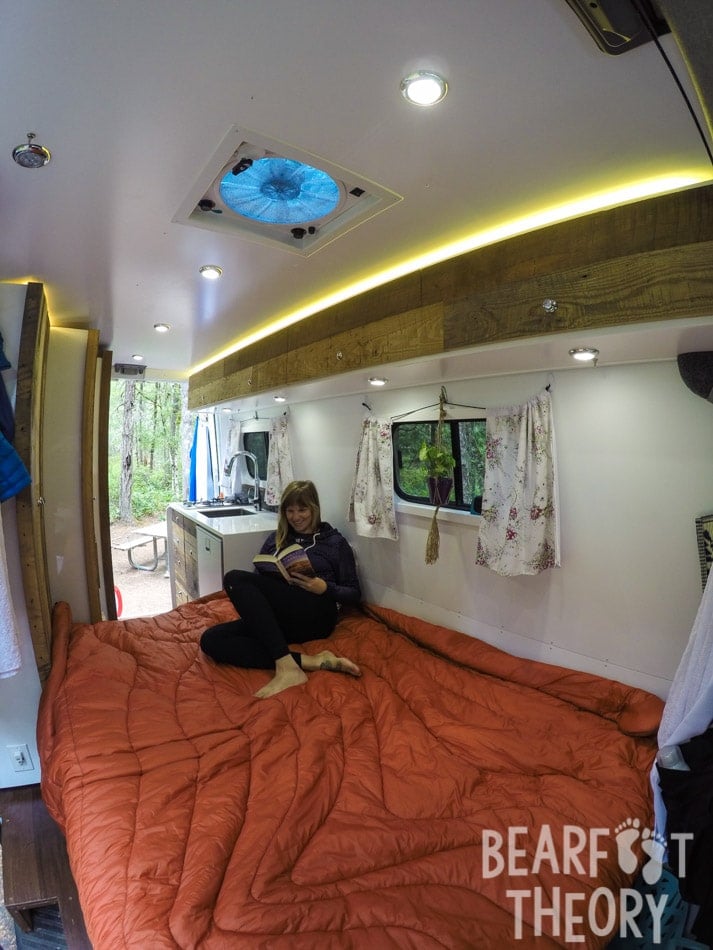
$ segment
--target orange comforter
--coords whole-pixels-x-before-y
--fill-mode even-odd
[[[330,948],[502,948],[607,945],[620,891],[635,877],[629,841],[651,824],[648,772],[654,750],[654,734],[663,704],[645,692],[597,677],[512,657],[475,639],[381,608],[343,614],[329,648],[356,660],[365,672],[361,680],[320,671],[305,684],[263,701],[252,696],[269,674],[218,667],[201,655],[196,642],[204,627],[235,616],[226,597],[218,594],[151,619],[73,625],[66,603],[55,607],[53,667],[42,698],[39,725],[43,796],[63,830],[94,950],[182,948],[261,948],[299,950]],[[304,648],[314,653],[325,645],[315,641]]]

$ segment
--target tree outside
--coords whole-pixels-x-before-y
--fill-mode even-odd
[[[108,481],[110,521],[131,524],[149,517],[163,517],[168,503],[184,497],[186,447],[189,437],[190,422],[186,408],[187,396],[185,384],[177,382],[150,382],[128,379],[111,381],[108,435]]]

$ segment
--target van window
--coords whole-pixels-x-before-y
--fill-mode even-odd
[[[261,481],[265,481],[267,477],[267,466],[269,442],[269,433],[265,431],[254,431],[250,432],[245,432],[242,437],[243,445],[244,450],[251,452],[256,456],[258,465],[258,476]],[[245,459],[246,467],[249,475],[254,478],[253,466],[251,459]]]
[[[474,419],[446,420],[443,424],[443,442],[455,459],[454,485],[446,508],[479,512],[482,501],[485,460],[486,421],[483,417]],[[394,486],[397,495],[406,501],[429,505],[427,479],[418,455],[423,442],[431,442],[435,437],[437,420],[425,422],[402,422],[394,423],[392,430],[394,461]]]

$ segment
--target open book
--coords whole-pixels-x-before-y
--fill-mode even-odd
[[[293,544],[283,549],[274,555],[268,554],[258,554],[253,559],[253,563],[258,571],[265,573],[280,573],[288,583],[292,583],[291,574],[303,574],[309,576],[315,576],[315,572],[309,559],[301,545]]]

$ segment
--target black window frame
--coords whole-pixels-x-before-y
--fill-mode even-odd
[[[262,430],[255,430],[242,433],[242,444],[243,450],[251,452],[255,455],[258,461],[258,476],[260,481],[266,481],[267,477],[267,465],[269,449],[269,432]],[[245,462],[248,473],[251,478],[255,478],[252,461],[246,457]]]
[[[462,440],[459,426],[475,423],[482,425],[482,458],[477,462],[482,473],[484,469],[485,453],[485,430],[486,420],[484,416],[473,416],[466,418],[445,420],[442,424],[450,437],[450,449],[455,461],[453,490],[448,502],[442,508],[479,514],[482,506],[482,493],[466,497],[464,493],[465,485],[464,468],[461,453]],[[427,494],[417,495],[404,489],[399,476],[403,468],[400,446],[399,430],[406,427],[430,426],[430,438],[435,434],[435,428],[438,423],[435,418],[416,422],[408,421],[392,423],[392,434],[394,489],[397,496],[405,501],[416,504],[433,507]]]

